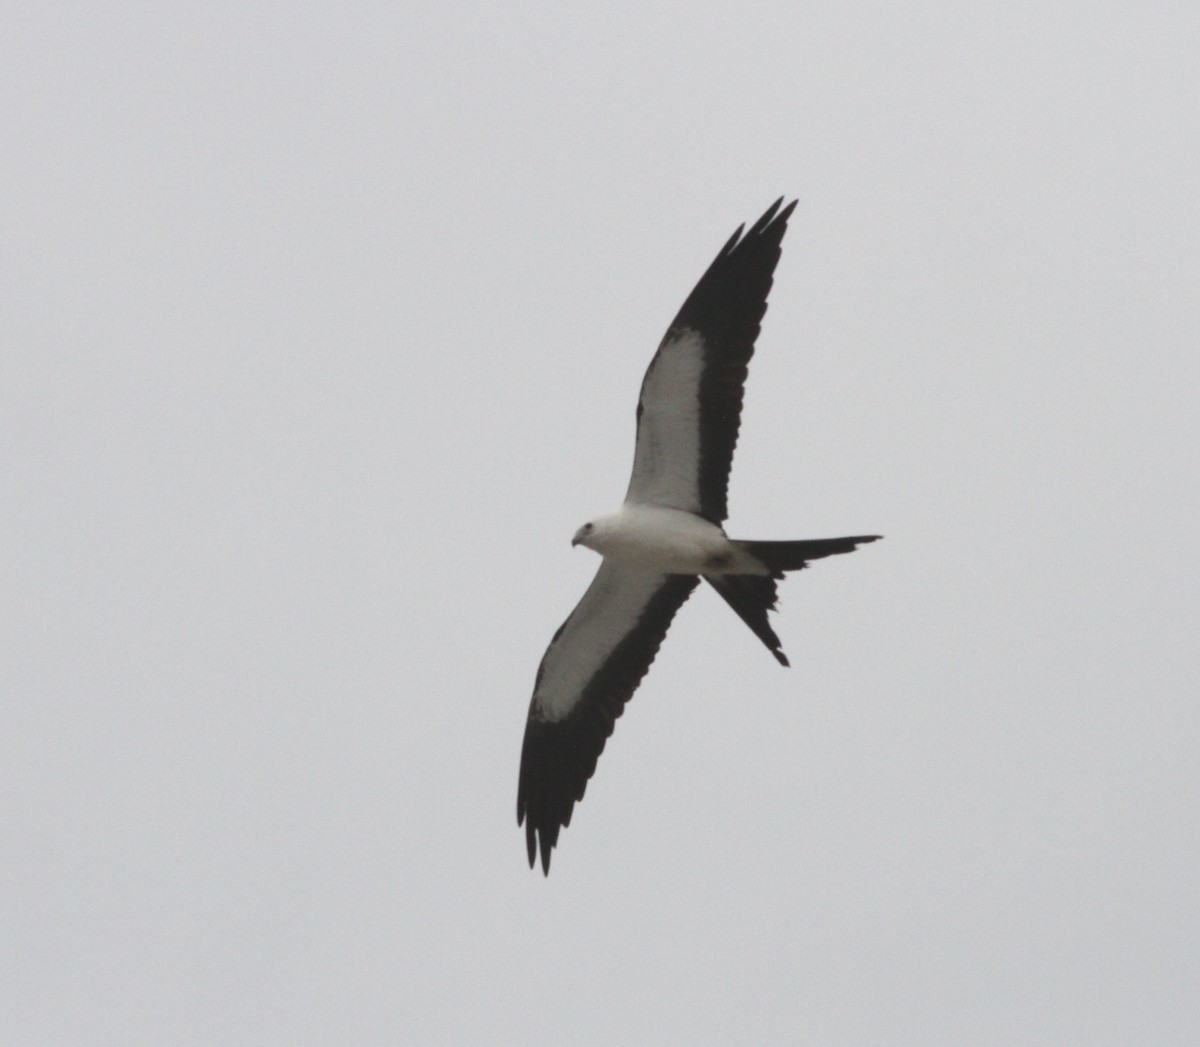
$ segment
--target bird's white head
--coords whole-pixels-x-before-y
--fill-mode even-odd
[[[582,545],[595,549],[594,541],[597,536],[597,526],[595,522],[589,521],[580,527],[575,534],[572,540],[572,547]]]
[[[611,552],[620,532],[621,524],[621,513],[620,511],[604,516],[594,517],[578,529],[572,540],[572,546],[583,545],[602,555],[607,555]]]

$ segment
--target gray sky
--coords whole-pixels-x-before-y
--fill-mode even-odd
[[[568,5],[321,4],[16,4],[0,41],[0,332],[0,839],[0,1018],[6,1044],[1192,1044],[1200,1041],[1198,438],[1200,311],[1200,12],[1194,3]],[[534,668],[598,562],[568,542],[582,520],[617,506],[627,481],[638,382],[664,328],[723,240],[782,193],[799,197],[751,375],[731,488],[731,534],[762,539],[882,532],[887,540],[789,579],[776,625],[794,666],[785,672],[712,592],[695,594],[622,721],[545,879],[529,871],[515,817],[516,767]]]

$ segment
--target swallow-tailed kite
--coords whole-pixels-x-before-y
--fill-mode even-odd
[[[766,614],[776,605],[776,584],[787,572],[805,568],[809,561],[851,551],[877,535],[797,541],[747,541],[728,539],[721,525],[727,515],[727,480],[738,434],[743,388],[793,203],[781,209],[782,197],[744,234],[741,226],[722,248],[669,327],[645,375],[636,412],[636,441],[631,480],[621,508],[582,525],[572,540],[602,554],[603,562],[581,601],[553,637],[538,669],[523,742],[517,802],[518,825],[524,822],[529,862],[533,868],[540,847],[542,870],[548,874],[552,850],[583,794],[614,724],[655,657],[674,615],[703,577],[763,642],[781,665],[789,665]]]

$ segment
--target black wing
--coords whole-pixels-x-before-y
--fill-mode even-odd
[[[518,789],[517,820],[525,825],[529,862],[533,868],[540,845],[542,870],[548,875],[550,858],[561,828],[569,825],[574,804],[581,799],[615,723],[655,657],[673,617],[698,583],[697,576],[657,574],[623,566],[606,558],[579,604],[554,636],[538,670],[523,743]]]
[[[781,242],[796,201],[781,209],[782,197],[743,235],[740,227],[709,266],[670,326],[644,377],[637,412],[637,441],[627,502],[662,505],[693,512],[719,525],[726,519],[728,474],[737,440],[745,379],[781,250]]]

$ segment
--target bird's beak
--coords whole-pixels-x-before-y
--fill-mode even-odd
[[[571,546],[574,547],[580,544],[580,539],[577,534],[571,541]]]

